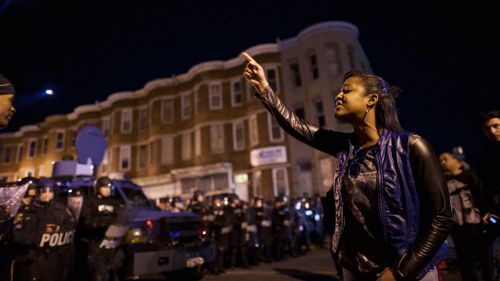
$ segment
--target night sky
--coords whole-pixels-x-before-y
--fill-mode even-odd
[[[500,65],[499,26],[500,10],[498,4],[460,3],[456,1],[359,1],[188,1],[159,0],[155,1],[102,0],[98,1],[58,0],[0,0],[0,71],[14,83],[18,92],[16,99],[17,113],[7,131],[16,131],[21,126],[42,122],[47,115],[72,112],[78,105],[93,103],[119,91],[137,90],[150,80],[184,73],[196,64],[207,61],[231,59],[249,47],[295,36],[306,27],[324,21],[341,20],[351,22],[360,29],[360,40],[375,73],[403,89],[398,102],[402,124],[408,130],[416,132],[430,141],[438,153],[459,145],[463,145],[469,161],[474,162],[481,145],[478,112],[500,108]],[[42,97],[42,91],[51,87],[57,94],[52,97]]]

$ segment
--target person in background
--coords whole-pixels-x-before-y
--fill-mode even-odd
[[[457,254],[462,281],[471,281],[480,280],[480,278],[476,273],[475,268],[479,267],[483,264],[488,264],[488,259],[481,261],[479,257],[485,257],[480,255],[481,243],[481,205],[483,196],[482,185],[476,174],[470,170],[465,170],[461,160],[451,153],[446,152],[441,154],[439,158],[442,167],[445,172],[445,176],[448,188],[453,215],[453,227],[451,233]]]
[[[263,67],[248,54],[243,53],[248,62],[243,73],[245,77],[257,90],[256,96],[284,130],[297,139],[312,147],[338,158],[333,188],[334,201],[327,203],[334,205],[334,213],[325,214],[329,220],[335,220],[332,238],[332,249],[340,258],[344,280],[372,280],[383,281],[406,280],[438,280],[436,266],[446,255],[445,241],[452,226],[451,211],[447,187],[439,163],[429,143],[419,136],[403,130],[400,125],[395,102],[399,89],[391,86],[381,77],[360,71],[351,71],[345,75],[341,89],[335,97],[335,118],[353,125],[354,133],[336,132],[310,124],[288,109],[270,87]]]
[[[500,261],[498,255],[500,248],[500,242],[498,238],[500,234],[500,220],[498,217],[500,213],[500,178],[499,174],[500,168],[500,110],[493,110],[480,115],[483,132],[486,142],[477,164],[476,170],[484,185],[485,197],[491,202],[486,207],[486,215],[483,216],[483,223],[486,225],[484,239],[486,251],[490,261],[484,269],[484,280],[493,280],[493,276],[497,274],[497,279],[500,272]]]

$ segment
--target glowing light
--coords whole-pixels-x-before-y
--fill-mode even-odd
[[[53,94],[54,96],[54,91],[51,89],[47,89],[46,91],[45,89],[45,94],[48,95],[52,96]]]

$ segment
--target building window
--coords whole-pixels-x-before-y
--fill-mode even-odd
[[[36,155],[36,151],[37,141],[34,139],[29,141],[28,152],[28,157],[29,159],[33,159]]]
[[[174,157],[174,142],[173,137],[169,136],[163,136],[161,140],[161,164],[164,165],[168,165],[173,163]]]
[[[40,165],[38,169],[38,177],[44,177],[45,175],[45,165]]]
[[[314,80],[319,78],[319,70],[317,62],[317,58],[315,54],[313,54],[309,56],[309,60],[311,75],[312,79]]]
[[[10,164],[12,160],[12,156],[13,148],[12,146],[6,146],[4,147],[3,156],[3,163],[6,164]]]
[[[122,109],[121,112],[121,133],[130,133],[132,130],[132,109]]]
[[[172,99],[162,99],[161,108],[161,123],[163,124],[172,123],[174,120],[174,100]]]
[[[303,119],[305,118],[305,110],[303,106],[299,106],[294,109],[294,112],[298,118]]]
[[[106,117],[102,119],[102,130],[103,134],[105,137],[109,137],[110,133],[110,118],[108,117]]]
[[[202,128],[197,128],[194,133],[195,133],[195,156],[197,156],[201,155],[202,149],[201,129]]]
[[[71,148],[74,148],[76,146],[76,142],[77,132],[73,130],[71,130],[69,131],[71,138],[70,142],[71,144]]]
[[[278,76],[275,68],[268,68],[270,69],[266,69],[266,74],[269,85],[270,88],[273,89],[274,92],[279,92]]]
[[[217,124],[211,126],[211,152],[214,153],[223,153],[224,151],[224,124]]]
[[[148,152],[147,150],[148,146],[145,144],[139,146],[138,157],[138,168],[140,169],[144,169],[147,165]]]
[[[47,154],[48,150],[48,146],[49,138],[46,136],[44,136],[42,140],[42,153],[43,155]]]
[[[233,123],[233,147],[235,151],[243,150],[245,147],[245,142],[244,125],[243,121],[241,121]]]
[[[231,85],[231,103],[232,107],[241,106],[242,104],[242,96],[241,81],[233,81]]]
[[[182,160],[187,160],[191,159],[192,155],[192,149],[191,132],[187,132],[182,134]]]
[[[317,101],[315,102],[314,103],[315,108],[316,112],[316,115],[318,124],[320,127],[324,127],[326,125],[325,118],[323,110],[323,106],[322,101]]]
[[[24,150],[24,146],[22,144],[18,146],[18,150],[17,161],[18,163],[22,161],[23,157]]]
[[[292,84],[298,87],[302,85],[299,63],[297,62],[294,62],[290,63],[290,69]]]
[[[182,115],[182,119],[187,119],[191,118],[192,113],[191,94],[189,93],[182,95],[181,101]]]
[[[275,196],[284,195],[289,195],[289,189],[288,182],[287,169],[285,168],[276,168],[272,170],[273,178],[273,184],[274,194]]]
[[[149,112],[148,108],[143,108],[139,110],[139,128],[140,132],[144,132],[148,130],[149,126]]]
[[[283,133],[279,125],[275,120],[272,115],[268,113],[268,122],[270,141],[273,142],[280,142],[284,140],[283,137]]]
[[[354,50],[353,46],[349,45],[348,46],[348,57],[351,69],[351,70],[356,69],[355,62],[354,54]]]
[[[250,144],[251,146],[255,146],[259,144],[259,137],[258,124],[258,120],[257,115],[254,115],[249,118],[249,128]]]
[[[155,157],[156,153],[155,148],[156,150],[155,141],[151,141],[149,145],[149,149],[150,155],[149,159],[149,163],[152,167],[155,163]]]
[[[195,115],[200,111],[201,107],[200,94],[197,88],[194,92],[194,113]]]
[[[130,170],[131,166],[130,167],[131,155],[131,146],[129,145],[124,145],[120,147],[120,170],[122,171],[126,171]]]
[[[55,147],[56,151],[60,151],[64,149],[65,143],[64,138],[65,140],[65,133],[62,131],[58,131],[60,132],[56,132],[56,138]]]
[[[338,45],[334,44],[330,44],[326,46],[326,59],[328,70],[329,73],[331,77],[334,77],[340,74],[341,72],[340,62],[339,57]]]
[[[212,110],[216,110],[221,109],[223,108],[222,93],[222,88],[220,83],[216,84],[211,84],[209,90],[209,109]]]
[[[257,91],[254,86],[247,81],[246,83],[247,85],[247,98],[248,102],[249,102],[255,99],[256,94],[257,96]]]

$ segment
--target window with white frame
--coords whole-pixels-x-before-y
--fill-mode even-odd
[[[253,85],[247,81],[246,83],[247,87],[247,101],[249,102],[256,99],[255,98],[257,91]]]
[[[31,139],[28,144],[28,159],[32,159],[36,156],[37,140],[35,139]]]
[[[273,178],[273,186],[274,194],[275,196],[284,195],[289,195],[289,187],[288,182],[287,169],[285,168],[275,168],[272,170]]]
[[[60,151],[64,149],[65,143],[65,132],[63,131],[57,131],[56,134],[56,138],[55,147],[56,151]]]
[[[104,136],[107,137],[110,135],[110,117],[104,117],[102,120],[102,131]]]
[[[257,115],[252,115],[249,119],[249,128],[250,144],[251,146],[255,146],[259,144],[259,137],[258,124],[258,120]]]
[[[215,84],[210,84],[209,89],[209,109],[212,110],[216,110],[221,109],[223,108],[222,93],[222,87],[221,83],[213,83]]]
[[[325,53],[328,70],[330,76],[333,77],[338,76],[341,72],[340,62],[339,55],[339,48],[337,44],[329,44],[327,45],[326,46],[326,51]]]
[[[272,115],[268,113],[268,124],[270,140],[272,142],[280,142],[284,140],[283,133],[279,125],[275,120]]]
[[[231,103],[232,107],[241,106],[242,104],[242,94],[241,81],[239,80],[235,81],[234,80],[231,84]]]
[[[245,147],[244,121],[238,121],[233,123],[233,147],[235,151],[243,150]]]
[[[318,100],[314,102],[315,112],[316,110],[316,116],[318,124],[320,127],[324,127],[326,124],[326,122],[323,108],[323,104],[321,100]]]
[[[290,74],[292,83],[292,84],[298,87],[302,85],[302,81],[300,71],[300,67],[298,62],[296,61],[289,63]]]
[[[195,89],[194,94],[194,114],[197,114],[200,110],[201,108],[200,93],[198,89]]]
[[[161,164],[164,165],[168,165],[173,163],[174,159],[174,140],[172,136],[163,136],[161,140]]]
[[[132,130],[132,109],[128,108],[129,109],[122,109],[121,112],[121,133],[130,133]]]
[[[44,136],[42,140],[42,146],[41,151],[43,155],[47,154],[48,150],[48,144],[49,140],[48,136]]]
[[[182,134],[182,160],[188,160],[192,158],[192,147],[191,132],[186,132]]]
[[[150,155],[149,159],[149,163],[150,165],[154,165],[156,156],[156,146],[157,146],[155,142],[157,141],[151,141],[149,145],[149,155]]]
[[[276,68],[271,68],[271,67],[266,69],[266,74],[269,85],[272,90],[277,93],[279,92],[279,90],[278,76]]]
[[[211,143],[211,152],[216,154],[219,153],[223,153],[224,151],[224,124],[215,124],[210,127]]]
[[[195,133],[195,137],[194,135],[195,141],[195,156],[197,156],[201,155],[202,149],[201,129],[202,128],[197,128],[194,133]]]
[[[120,170],[123,171],[127,171],[131,169],[131,146],[129,145],[124,145],[120,146]]]
[[[143,169],[147,166],[148,156],[148,145],[144,144],[143,145],[139,145],[138,150],[138,167],[139,169]]]
[[[139,128],[140,132],[144,132],[148,130],[149,126],[149,111],[147,107],[146,107],[139,109]]]
[[[13,148],[12,146],[5,146],[3,152],[3,163],[6,164],[10,164],[12,160]]]
[[[187,119],[191,118],[192,113],[192,109],[191,94],[189,93],[187,93],[182,95],[181,101],[182,115],[182,119]]]
[[[70,140],[71,148],[74,148],[76,145],[76,140],[77,132],[74,130],[70,130],[69,133],[71,138]]]
[[[163,124],[172,123],[174,120],[174,100],[172,99],[163,98],[161,101],[161,123]]]
[[[314,80],[319,78],[319,66],[318,66],[316,54],[311,54],[309,57],[309,65],[312,79]]]
[[[23,157],[24,148],[23,144],[19,145],[18,148],[17,161],[18,163],[22,161]]]

